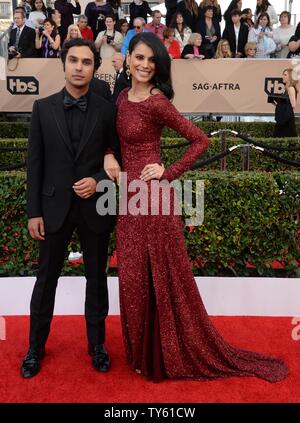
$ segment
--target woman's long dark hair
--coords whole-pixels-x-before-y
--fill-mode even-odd
[[[169,100],[173,98],[174,94],[171,78],[171,60],[167,51],[164,45],[160,39],[153,33],[149,32],[146,32],[135,35],[130,42],[128,51],[130,56],[138,44],[143,43],[147,45],[153,52],[155,63],[155,73],[154,77],[152,81],[156,88],[158,88]]]
[[[178,12],[175,12],[171,19],[169,26],[171,28],[177,29],[180,34],[183,33],[185,28],[187,28],[187,26],[183,16],[181,12],[177,11]],[[178,15],[182,16],[183,20],[182,25],[182,31],[179,31],[178,27],[177,20]]]
[[[262,13],[258,16],[258,19],[255,27],[258,28],[258,26],[261,24],[259,23],[261,18],[266,17],[268,21],[267,26],[269,28],[270,28],[270,24],[271,24],[269,15],[267,14],[269,13],[264,12]]]
[[[44,3],[44,1],[42,1],[42,9],[41,9],[42,11],[45,15],[47,18],[47,9]],[[35,4],[35,1],[37,0],[34,0],[32,4],[31,11],[37,11]]]
[[[259,6],[258,4],[256,7],[256,13],[255,11],[256,16],[258,16],[262,13],[267,12],[268,7],[271,5],[268,0],[262,0],[262,4]]]
[[[234,9],[238,9],[237,3],[241,0],[232,0],[229,5],[227,9],[224,14],[224,18],[226,22],[231,22],[231,13]]]
[[[119,19],[115,26],[115,30],[121,33],[122,33],[121,26],[125,23],[127,23],[128,24],[128,28],[129,30],[129,25],[128,21],[127,20],[122,18],[123,19]]]

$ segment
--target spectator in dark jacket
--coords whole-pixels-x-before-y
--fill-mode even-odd
[[[11,30],[10,35],[8,46],[8,57],[11,58],[15,57],[18,58],[27,58],[36,57],[37,53],[35,47],[35,31],[31,28],[25,25],[25,14],[24,10],[18,9],[14,14],[14,20],[16,27]]]
[[[94,0],[96,1],[89,2],[86,7],[85,12],[86,17],[87,16],[88,20],[88,24],[91,28],[94,36],[95,41],[100,32],[106,30],[105,19],[107,15],[111,16],[115,14],[113,10],[112,5],[104,0]]]
[[[177,0],[165,0],[166,14],[166,26],[169,27],[173,16],[176,13],[177,9]]]
[[[81,13],[81,7],[79,3],[79,0],[75,0],[76,6],[75,6],[70,2],[67,1],[69,0],[56,0],[54,4],[55,9],[59,11],[61,15],[61,28],[60,26],[61,43],[61,45],[66,37],[69,25],[73,24],[74,22],[73,14],[78,15]]]
[[[213,9],[213,15],[215,19],[219,22],[221,22],[222,18],[222,14],[220,4],[219,6],[218,0],[203,0],[199,5],[199,11],[198,15],[200,19],[204,19],[205,9],[207,6],[211,6]]]
[[[203,44],[204,48],[206,49],[208,58],[213,58],[215,55],[218,43],[221,38],[221,35],[219,22],[214,16],[214,11],[212,6],[207,6],[203,9],[204,17],[205,18],[201,18],[197,23],[196,28],[196,32],[202,34]]]
[[[192,32],[196,32],[196,25],[198,18],[198,6],[195,0],[183,0],[178,3],[177,8],[178,12],[180,12],[183,17],[186,24],[192,31]]]
[[[287,58],[292,58],[296,57],[299,58],[300,56],[300,22],[299,22],[296,28],[295,33],[290,39],[288,43],[289,52],[288,53]]]
[[[245,46],[248,41],[248,37],[249,29],[246,25],[241,23],[241,10],[236,9],[231,12],[231,22],[227,23],[226,24],[222,37],[223,39],[227,39],[230,45],[230,47],[233,57],[244,57],[244,52]]]
[[[152,16],[152,11],[150,7],[148,2],[144,0],[133,0],[129,7],[130,15],[130,19],[129,26],[131,30],[133,27],[133,23],[135,18],[139,18],[140,17],[144,19],[146,24],[147,22],[147,16]]]

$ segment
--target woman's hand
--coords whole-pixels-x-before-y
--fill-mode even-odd
[[[112,181],[115,181],[115,179],[118,185],[119,183],[119,176],[120,170],[121,170],[118,162],[115,158],[113,154],[106,154],[104,157],[104,169],[108,176]]]
[[[154,164],[149,164],[145,166],[141,173],[140,178],[144,181],[146,182],[153,179],[161,179],[165,169],[163,164],[161,165],[160,165],[156,163]]]

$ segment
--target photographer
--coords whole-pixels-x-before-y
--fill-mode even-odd
[[[105,22],[106,30],[99,33],[95,42],[96,48],[100,50],[100,54],[101,58],[111,58],[115,53],[120,51],[123,39],[122,34],[114,29],[115,25],[115,19],[113,15],[106,15]]]
[[[59,54],[59,50],[61,41],[60,35],[58,33],[55,22],[51,19],[47,18],[44,22],[44,29],[38,28],[36,30],[36,34],[35,43],[36,49],[41,50],[41,57],[46,58],[57,58]]]
[[[19,9],[14,13],[14,20],[16,27],[10,31],[10,37],[8,45],[8,59],[17,58],[27,58],[36,57],[35,42],[35,31],[25,25],[25,12]]]

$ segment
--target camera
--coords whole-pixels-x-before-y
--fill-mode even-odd
[[[109,44],[114,40],[114,36],[107,35],[106,38],[107,36],[107,44]]]
[[[22,53],[21,52],[20,48],[19,50],[15,50],[11,51],[8,52],[8,58],[9,60],[12,59],[18,55],[18,53]]]
[[[40,38],[44,30],[44,26],[43,28],[42,26],[38,28],[39,34],[39,36]]]

